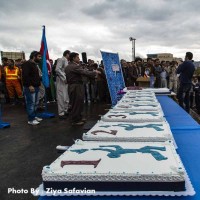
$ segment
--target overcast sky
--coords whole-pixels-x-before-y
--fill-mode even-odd
[[[136,38],[136,56],[146,57],[147,53],[173,53],[175,57],[179,57],[184,58],[185,52],[190,51],[194,53],[194,60],[200,60],[200,0],[43,0],[39,1],[35,0],[0,0],[0,51],[25,51],[27,59],[32,50],[39,50],[42,34],[42,25],[46,25],[46,36],[50,57],[54,59],[61,57],[64,50],[68,49],[79,53],[86,52],[88,57],[97,60],[101,59],[100,50],[104,50],[114,52],[118,52],[120,57],[130,61],[132,57],[131,44],[128,37]]]

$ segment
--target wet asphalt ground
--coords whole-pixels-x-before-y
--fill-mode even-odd
[[[87,119],[87,123],[83,126],[77,127],[72,126],[68,119],[60,120],[57,116],[57,107],[55,103],[48,105],[48,111],[56,114],[56,118],[45,119],[37,126],[32,126],[27,124],[27,115],[23,106],[15,106],[5,105],[3,109],[3,121],[11,123],[11,127],[6,129],[0,129],[0,200],[36,200],[39,198],[33,196],[30,192],[31,188],[36,189],[42,182],[41,174],[43,166],[48,165],[54,161],[60,154],[56,151],[56,146],[59,145],[69,146],[73,144],[75,139],[82,139],[82,134],[92,127],[100,118],[100,115],[104,115],[111,106],[99,103],[95,104],[85,104],[84,109],[84,115]],[[200,123],[200,116],[191,110],[190,112],[194,119]],[[9,188],[19,192],[28,192],[28,194],[23,193],[17,194],[8,193]]]
[[[32,126],[27,124],[27,116],[24,107],[19,105],[12,106],[8,105],[4,105],[3,112],[3,121],[11,124],[11,128],[0,129],[0,150],[1,148],[0,157],[0,200],[35,200],[39,197],[34,197],[30,192],[31,188],[36,189],[42,182],[41,174],[43,166],[48,165],[54,161],[60,154],[56,150],[56,145],[62,145],[69,146],[73,144],[75,139],[81,139],[83,133],[87,131],[86,129],[92,127],[100,117],[99,115],[105,114],[110,105],[103,105],[99,103],[95,104],[86,104],[84,107],[84,115],[87,119],[87,123],[83,126],[77,127],[72,126],[68,119],[60,120],[57,116],[57,107],[55,103],[48,105],[48,111],[56,114],[56,118],[44,119],[38,126]],[[14,192],[19,192],[22,194],[16,194],[8,193],[9,187]],[[23,194],[20,192],[28,192],[28,194]]]

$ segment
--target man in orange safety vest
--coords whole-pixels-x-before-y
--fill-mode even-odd
[[[8,66],[5,66],[4,68],[4,72],[6,81],[6,88],[10,99],[10,103],[13,104],[14,104],[15,100],[15,94],[16,94],[20,102],[22,102],[23,97],[21,83],[21,73],[19,68],[15,66],[14,65],[14,61],[11,59],[9,59],[8,62]]]

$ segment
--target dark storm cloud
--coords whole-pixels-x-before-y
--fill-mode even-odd
[[[21,0],[16,1],[14,0],[0,0],[0,50],[13,49],[21,49],[28,53],[33,49],[39,49],[42,29],[42,25],[46,25],[46,32],[49,50],[54,58],[60,56],[65,49],[71,49],[78,52],[87,51],[90,56],[99,58],[100,54],[99,50],[103,49],[115,52],[119,52],[119,54],[127,59],[131,59],[131,44],[128,38],[131,36],[136,38],[136,54],[145,56],[148,53],[156,53],[159,51],[170,52],[168,51],[178,52],[178,56],[184,56],[186,49],[197,51],[200,47],[199,37],[200,33],[200,25],[199,27],[200,15],[199,9],[200,5],[200,0],[194,0],[190,1],[184,0],[180,1],[166,0],[95,0],[79,0],[75,1],[69,0],[49,1],[45,0],[41,1]]]
[[[131,19],[136,20],[141,19],[139,20],[143,20],[145,19],[149,21],[153,20],[159,21],[166,20],[171,17],[172,13],[173,15],[174,7],[168,10],[167,4],[166,2],[161,0],[157,1],[153,1],[156,3],[151,3],[152,1],[142,1],[136,0],[137,1],[126,0],[120,1],[122,0],[107,0],[109,1],[104,1],[96,3],[81,10],[84,12],[84,13],[97,19],[103,19],[111,17],[114,17],[121,20],[125,19],[127,20]]]
[[[194,31],[199,33],[200,26],[197,26],[199,19],[199,11],[198,9],[200,5],[200,1],[164,1],[160,0],[154,1],[144,1],[140,0],[136,1],[124,0],[126,1],[115,0],[117,1],[104,1],[94,4],[83,9],[83,12],[89,16],[95,18],[99,20],[105,20],[105,25],[110,27],[113,33],[115,33],[120,37],[128,37],[132,33],[139,38],[146,37],[148,40],[162,42],[163,39],[167,39],[174,42],[174,38],[182,39],[186,39],[190,38],[190,33]]]

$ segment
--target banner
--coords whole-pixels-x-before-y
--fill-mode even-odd
[[[106,76],[110,94],[112,103],[113,106],[117,104],[117,102],[121,96],[120,94],[120,90],[122,90],[125,86],[122,70],[121,65],[119,59],[119,57],[117,53],[113,53],[105,52],[101,51]]]

